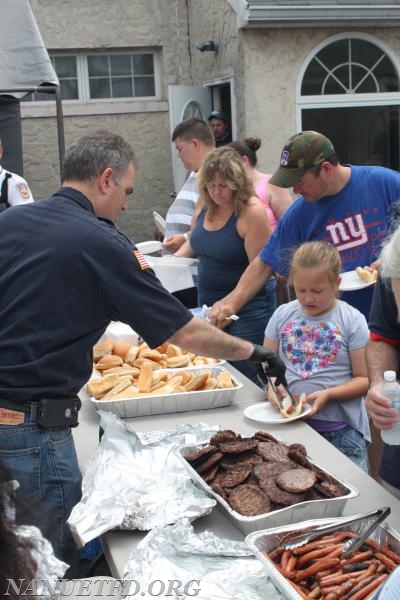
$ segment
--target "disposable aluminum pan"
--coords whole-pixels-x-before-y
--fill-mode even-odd
[[[255,555],[262,563],[268,575],[288,600],[302,600],[302,598],[290,584],[288,580],[283,576],[272,561],[268,559],[265,553],[269,553],[274,549],[280,546],[283,539],[288,533],[299,534],[306,531],[311,530],[322,525],[327,525],[331,523],[340,523],[341,520],[348,519],[349,517],[321,519],[314,519],[299,523],[294,523],[281,527],[270,528],[262,531],[253,532],[246,537],[246,542]],[[388,543],[390,548],[399,555],[400,553],[400,534],[389,526],[386,522],[376,527],[375,531],[368,537],[380,544]],[[344,525],[343,529],[360,535],[375,519],[367,519],[357,523]]]
[[[214,491],[185,459],[184,456],[202,447],[201,445],[184,447],[179,449],[179,455],[191,475],[193,481],[205,490],[217,500],[220,506],[228,516],[245,535],[261,529],[280,526],[296,522],[308,520],[312,517],[322,518],[335,517],[341,515],[347,501],[359,495],[359,491],[349,483],[341,479],[328,471],[308,456],[309,461],[347,489],[345,495],[333,498],[304,501],[285,508],[280,509],[256,516],[244,516],[236,511],[218,494]],[[284,441],[277,436],[274,436],[278,441],[286,445]]]
[[[89,396],[85,393],[89,399],[95,406],[97,410],[107,410],[122,418],[137,417],[160,414],[184,412],[187,411],[209,409],[232,405],[234,395],[244,386],[235,376],[230,373],[233,383],[236,384],[234,388],[215,389],[167,394],[161,396],[141,394],[130,398],[102,401]],[[219,367],[212,365],[204,365],[202,370],[206,370],[210,372],[211,376],[218,377],[218,374],[228,370],[223,367]],[[166,371],[179,373],[183,369],[169,369]],[[199,368],[186,368],[185,371],[191,371],[198,372]]]

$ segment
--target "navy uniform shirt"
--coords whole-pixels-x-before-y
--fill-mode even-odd
[[[83,194],[71,188],[62,188],[50,198],[29,205],[12,207],[0,215],[0,398],[15,400],[30,400],[78,392],[90,376],[92,367],[91,349],[103,333],[111,320],[128,323],[153,348],[165,341],[191,320],[192,314],[165,290],[148,265],[129,239],[117,229],[111,221],[97,218],[89,201]]]
[[[400,325],[398,319],[398,311],[394,295],[391,288],[391,284],[389,280],[383,280],[380,276],[374,288],[370,319],[368,323],[372,338],[376,340],[385,341],[390,345],[396,348],[399,353],[400,349]],[[379,475],[392,486],[400,489],[400,446],[396,445],[389,445],[385,443],[379,470]]]

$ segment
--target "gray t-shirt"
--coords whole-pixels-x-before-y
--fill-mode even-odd
[[[287,381],[291,392],[296,395],[334,387],[343,383],[352,378],[350,351],[366,347],[369,339],[369,331],[365,317],[355,308],[340,299],[334,308],[325,314],[314,317],[304,314],[298,299],[278,307],[270,319],[264,334],[274,342],[279,342],[279,353],[285,364]],[[369,424],[363,397],[341,402],[331,402],[312,419],[334,422],[344,422],[361,433],[365,439],[370,440]]]

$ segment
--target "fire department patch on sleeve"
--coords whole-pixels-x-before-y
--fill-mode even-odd
[[[151,267],[144,255],[138,250],[134,250],[133,253],[136,259],[139,264],[140,268],[143,270]]]
[[[16,189],[17,189],[20,196],[23,200],[29,200],[31,196],[28,186],[24,183],[17,183],[16,185]]]

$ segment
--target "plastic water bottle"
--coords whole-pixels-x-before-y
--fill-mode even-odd
[[[400,415],[400,385],[396,378],[396,371],[384,371],[384,381],[381,387],[381,391],[383,395],[391,400],[391,406],[396,409]],[[381,437],[386,444],[393,445],[400,445],[400,422],[396,422],[390,429],[381,430]]]

